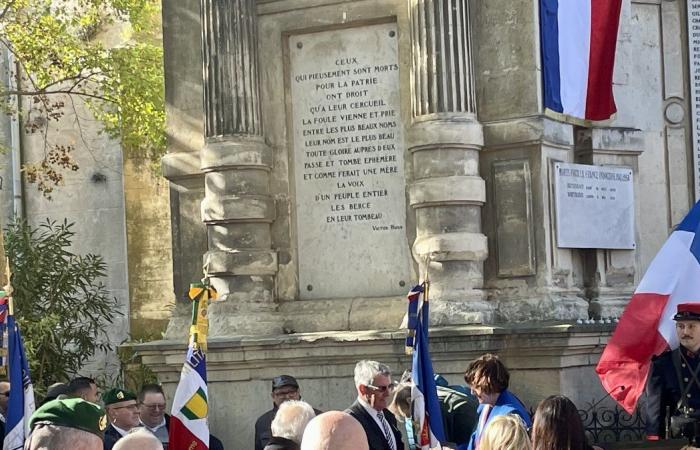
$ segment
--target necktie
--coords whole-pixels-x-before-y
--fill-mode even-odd
[[[391,450],[396,450],[393,434],[389,428],[388,424],[384,418],[384,414],[381,411],[376,414],[381,424],[387,441]]]

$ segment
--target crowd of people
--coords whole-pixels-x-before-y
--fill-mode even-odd
[[[137,394],[122,388],[111,388],[100,395],[95,380],[88,377],[78,377],[67,383],[58,383],[51,386],[42,402],[30,419],[30,434],[25,444],[26,450],[167,450],[169,441],[169,429],[170,417],[166,412],[166,395],[159,384],[145,384]],[[10,386],[9,382],[1,381],[0,386],[0,428],[4,429]],[[209,449],[214,450],[223,450],[222,441],[210,434]]]
[[[354,370],[356,400],[343,411],[321,412],[302,400],[299,383],[293,376],[283,375],[273,378],[271,388],[272,408],[256,420],[254,450],[396,450],[413,449],[421,433],[412,421],[411,382],[394,383],[390,367],[378,361],[364,360],[357,363]],[[443,394],[442,400],[457,399],[458,407],[449,406],[450,414],[444,417],[446,439],[441,448],[447,450],[603,450],[588,443],[576,405],[564,395],[553,395],[540,402],[532,417],[517,395],[509,389],[510,378],[508,370],[496,355],[486,354],[469,363],[464,375],[466,387],[448,386],[445,379],[438,380],[438,395]],[[111,388],[100,396],[94,379],[79,376],[70,382],[51,386],[43,402],[30,419],[31,433],[24,449],[83,450],[166,450],[169,442],[169,417],[166,413],[166,397],[159,384],[144,385],[137,394],[122,388]],[[683,436],[696,444],[699,439],[700,379],[700,304],[680,304],[674,317],[680,347],[654,358],[647,386],[646,422],[648,440],[664,437],[664,431],[675,437]],[[7,413],[10,384],[0,380],[0,431],[4,431],[4,418]],[[210,434],[209,449],[224,449],[220,440]],[[683,450],[699,450],[693,446]]]
[[[262,415],[256,423],[255,450],[407,450],[418,436],[406,436],[406,444],[400,426],[410,419],[410,384],[394,384],[390,367],[379,362],[365,360],[357,363],[354,374],[357,399],[344,411],[331,411],[317,415],[310,405],[301,400],[301,394],[297,380],[288,374],[275,378],[272,385],[273,409]],[[473,423],[464,424],[471,433],[449,433],[469,437],[463,442],[447,442],[442,449],[473,450],[601,450],[588,444],[576,407],[568,398],[558,395],[549,397],[540,403],[533,418],[518,397],[508,389],[510,377],[507,368],[496,355],[486,354],[471,363],[465,373],[465,381],[478,401]]]

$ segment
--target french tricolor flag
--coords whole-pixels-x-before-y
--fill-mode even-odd
[[[596,369],[604,388],[631,414],[645,386],[652,356],[660,354],[667,348],[676,349],[679,344],[676,334],[673,318],[679,303],[700,302],[700,202],[698,202],[672,233],[653,260],[622,315],[612,336],[605,348]]]
[[[540,0],[540,17],[542,62],[545,108],[580,119],[596,121],[609,119],[616,111],[612,88],[612,80],[618,29],[622,0]]]

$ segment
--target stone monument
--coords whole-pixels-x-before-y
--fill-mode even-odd
[[[623,8],[615,76],[619,115],[603,126],[580,126],[549,116],[542,107],[537,0],[488,0],[346,0],[170,0],[163,3],[170,153],[163,160],[164,173],[171,183],[176,294],[181,296],[189,282],[201,278],[202,266],[221,296],[210,308],[209,374],[212,430],[234,448],[249,448],[255,417],[269,407],[270,379],[283,372],[298,376],[305,399],[320,409],[343,409],[353,400],[352,369],[358,358],[385,360],[398,372],[410,366],[398,328],[406,309],[404,298],[413,283],[431,277],[432,344],[435,369],[458,383],[469,360],[487,351],[499,353],[513,370],[514,389],[531,405],[548,394],[564,393],[580,403],[603,397],[592,369],[613,325],[605,320],[619,316],[641,273],[677,219],[686,212],[693,198],[688,114],[687,63],[679,59],[684,6],[678,1],[627,2]],[[172,392],[182,363],[187,314],[175,310],[165,340],[136,346],[143,360]],[[664,105],[673,103],[677,114],[663,118]],[[598,232],[611,239],[592,242],[585,240]],[[572,231],[578,219],[599,219]],[[663,32],[636,24],[664,23]],[[606,199],[587,197],[597,187]],[[648,199],[659,213],[648,214]]]

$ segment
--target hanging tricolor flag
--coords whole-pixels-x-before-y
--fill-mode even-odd
[[[197,283],[190,286],[189,296],[193,303],[192,323],[190,330],[190,339],[187,355],[173,402],[169,430],[169,450],[204,450],[209,448],[208,405],[207,373],[206,368],[206,338],[208,330],[207,311],[209,300],[216,298],[216,292],[213,288]]]
[[[700,202],[698,202],[671,234],[651,263],[620,319],[615,331],[605,348],[596,369],[604,388],[625,410],[632,413],[645,386],[652,356],[660,354],[667,348],[676,349],[679,344],[675,330],[674,314],[679,303],[700,302]]]
[[[571,116],[575,118],[594,121],[610,119],[616,110],[612,86],[613,71],[622,0],[540,0],[540,18],[544,105],[546,109]]]
[[[415,286],[408,294],[408,335],[406,341],[407,351],[413,354],[412,369],[412,418],[416,432],[416,449],[427,450],[433,448],[442,448],[440,442],[445,440],[442,417],[429,350],[428,339],[429,313],[428,290],[428,281],[422,285]],[[423,294],[423,298],[421,302],[421,294]]]
[[[25,439],[29,434],[29,420],[35,409],[35,402],[32,383],[30,377],[29,368],[19,327],[15,320],[10,286],[5,286],[6,291],[9,295],[5,296],[5,292],[2,293],[8,307],[6,316],[7,348],[8,379],[11,387],[8,402],[3,449],[8,450],[22,449],[24,447]]]

